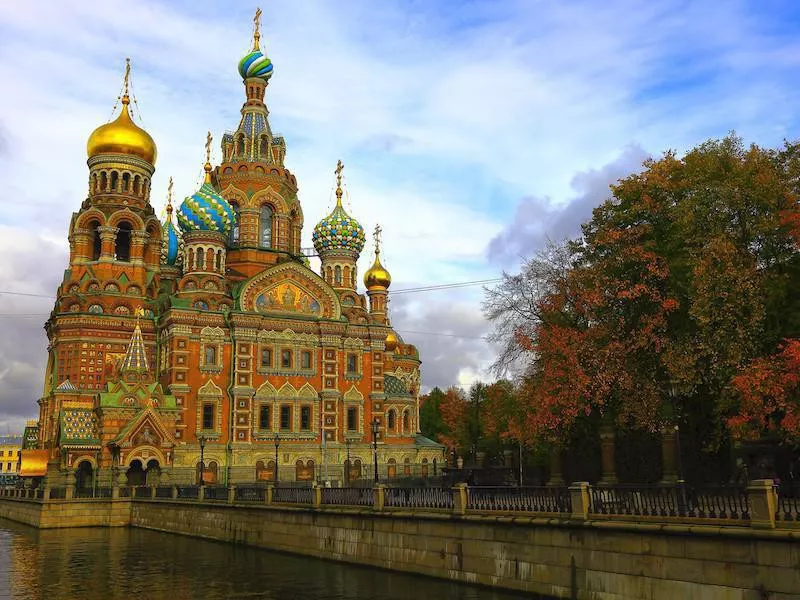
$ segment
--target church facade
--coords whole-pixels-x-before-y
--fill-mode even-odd
[[[257,480],[342,481],[371,478],[376,457],[380,477],[433,476],[442,464],[443,448],[419,435],[419,352],[392,329],[388,307],[389,272],[381,265],[379,231],[376,227],[373,265],[362,277],[366,293],[360,292],[357,262],[367,240],[362,227],[342,206],[342,162],[336,166],[336,207],[313,228],[314,252],[321,262],[320,273],[313,271],[300,245],[304,218],[295,177],[285,165],[286,141],[272,134],[265,97],[274,66],[260,48],[257,18],[252,50],[238,64],[246,95],[237,129],[221,137],[222,163],[212,167],[208,133],[204,184],[174,210],[170,183],[166,222],[160,222],[149,200],[158,149],[152,137],[135,123],[129,112],[128,64],[119,116],[93,132],[88,141],[89,192],[69,226],[70,260],[46,329],[49,341],[47,368],[38,424],[38,454],[49,478],[60,481],[74,473],[80,486],[90,481],[130,483],[207,481],[223,484]]]

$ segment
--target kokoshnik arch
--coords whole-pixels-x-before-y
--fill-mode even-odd
[[[391,277],[380,261],[379,231],[376,227],[374,264],[364,275],[366,295],[358,292],[357,261],[365,243],[364,229],[342,206],[341,162],[336,166],[336,207],[313,228],[313,244],[321,260],[321,273],[312,272],[300,246],[304,218],[295,177],[285,166],[286,141],[272,132],[264,99],[274,66],[260,49],[258,12],[252,50],[237,65],[247,94],[236,131],[222,136],[222,163],[214,168],[210,162],[211,133],[206,140],[205,183],[173,212],[171,179],[165,223],[160,223],[149,201],[157,151],[153,138],[134,122],[129,112],[128,63],[118,118],[97,128],[88,139],[89,194],[69,223],[70,262],[46,328],[49,341],[47,369],[38,425],[38,446],[27,473],[59,478],[73,474],[82,486],[99,471],[101,481],[117,473],[121,483],[189,480],[199,474],[203,440],[203,481],[229,482],[276,479],[285,480],[313,480],[325,465],[332,478],[363,478],[373,461],[373,422],[378,422],[378,461],[384,476],[433,475],[444,449],[418,434],[420,361],[417,349],[401,339],[391,327],[387,302]]]

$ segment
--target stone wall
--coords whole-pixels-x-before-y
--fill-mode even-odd
[[[86,499],[58,500],[44,503],[40,501],[24,499],[2,499],[0,501],[0,517],[42,528],[54,528],[100,526],[109,527],[126,526],[130,525],[131,503],[129,499],[112,500],[108,499]]]
[[[565,598],[597,600],[653,599],[786,600],[800,598],[800,545],[796,544],[800,532],[699,525],[670,525],[600,521],[580,522],[558,519],[392,512],[214,504],[192,504],[172,501],[136,502],[131,505],[131,524],[135,526],[402,571]]]

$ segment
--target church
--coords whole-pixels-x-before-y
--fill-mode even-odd
[[[211,165],[211,133],[207,135],[204,183],[174,209],[171,178],[164,223],[151,206],[151,183],[158,155],[155,140],[131,117],[128,62],[117,117],[93,131],[88,140],[88,194],[69,224],[70,259],[46,328],[49,345],[36,448],[23,455],[23,475],[44,476],[60,486],[73,475],[78,485],[193,483],[224,484],[258,481],[352,482],[373,479],[375,463],[381,479],[434,476],[442,464],[444,448],[419,434],[420,356],[392,328],[387,299],[391,278],[380,259],[380,228],[375,228],[373,265],[364,273],[362,294],[357,263],[367,240],[362,225],[344,209],[341,160],[330,175],[336,178],[336,205],[313,229],[313,251],[300,248],[305,218],[295,177],[285,165],[287,142],[272,133],[265,97],[275,67],[260,47],[260,11],[256,12],[252,49],[237,65],[246,95],[237,128],[221,137],[221,165]],[[308,255],[319,257],[320,273],[311,270]]]

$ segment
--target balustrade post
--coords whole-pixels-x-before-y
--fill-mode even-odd
[[[265,493],[265,505],[272,505],[273,491],[274,487],[273,483],[270,482],[266,484]]]
[[[228,494],[227,501],[230,505],[231,504],[235,503],[235,497],[236,489],[235,485],[230,485],[228,488]]]
[[[550,455],[550,476],[546,486],[556,487],[560,487],[565,484],[562,473],[562,465],[561,448],[552,448]]]
[[[178,497],[178,486],[176,485],[172,485],[171,495],[172,499],[177,499]]]
[[[205,485],[200,485],[198,491],[198,501],[200,502],[204,501],[205,495]]]
[[[75,488],[74,484],[70,484],[66,486],[65,495],[65,499],[67,500],[71,500],[74,496]]]
[[[120,488],[118,484],[114,483],[112,486],[112,492],[111,496],[112,500],[114,500],[119,499],[120,495]]]
[[[374,510],[379,511],[383,511],[385,504],[385,485],[379,483],[374,486],[373,490],[374,494],[373,498],[374,502],[373,506]]]
[[[313,497],[312,501],[312,505],[316,508],[321,507],[322,503],[322,487],[315,484],[312,488]]]
[[[466,514],[468,502],[468,487],[466,483],[456,483],[452,489],[453,499],[453,514],[462,515]]]
[[[151,499],[155,499],[156,497],[156,493],[157,489],[156,486],[151,486],[150,491],[150,497]]]
[[[590,486],[588,482],[574,482],[569,487],[569,492],[571,500],[571,519],[587,521],[589,517],[590,505]]]
[[[777,508],[777,495],[774,484],[773,479],[758,479],[750,482],[747,488],[747,492],[750,511],[750,521],[752,527],[761,528],[776,528],[775,515]]]
[[[46,485],[43,490],[43,501],[47,502],[48,501],[50,500],[51,490],[50,486]]]

